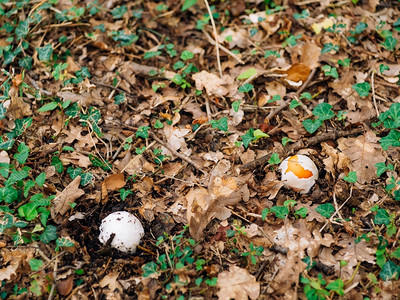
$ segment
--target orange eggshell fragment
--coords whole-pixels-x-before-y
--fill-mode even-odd
[[[288,165],[286,170],[285,173],[292,171],[298,178],[311,178],[309,177],[313,176],[313,172],[304,168],[303,164],[301,164],[298,160],[298,156],[294,155],[295,156],[290,157],[288,161]]]
[[[285,186],[290,188],[303,194],[308,193],[311,189],[315,182],[318,177],[318,170],[314,162],[308,157],[304,155],[295,155],[285,159],[278,168],[281,170],[282,180]]]

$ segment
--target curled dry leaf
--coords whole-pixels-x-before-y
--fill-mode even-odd
[[[69,276],[65,279],[57,282],[57,287],[56,285],[57,291],[60,295],[65,296],[69,294],[72,290],[73,286],[73,276]]]
[[[78,188],[81,180],[81,176],[77,176],[66,188],[53,199],[53,204],[51,207],[51,216],[53,220],[57,221],[57,215],[63,215],[71,208],[71,204],[77,199],[84,194],[84,190]]]
[[[233,299],[238,300],[257,299],[260,294],[260,283],[256,281],[256,278],[252,275],[245,269],[235,266],[231,266],[229,271],[225,271],[218,274],[218,280],[217,286],[219,290],[217,294],[220,300],[226,300]]]

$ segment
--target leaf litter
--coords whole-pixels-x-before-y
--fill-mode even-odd
[[[0,78],[0,263],[1,298],[36,298],[177,299],[192,297],[204,299],[338,299],[343,296],[349,298],[394,299],[399,295],[400,249],[398,244],[400,187],[398,176],[399,138],[399,50],[400,12],[396,1],[223,1],[159,1],[57,2],[39,3],[6,1],[0,4],[0,48],[2,68]],[[145,226],[146,233],[135,257],[124,254],[98,242],[99,223],[107,214],[124,209],[138,216]],[[309,194],[301,195],[283,187],[277,167],[288,155],[308,154],[319,168],[320,178]]]

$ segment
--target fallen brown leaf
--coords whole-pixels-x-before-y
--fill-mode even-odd
[[[229,271],[225,271],[218,274],[218,281],[217,286],[219,289],[217,295],[220,300],[225,300],[234,299],[238,300],[257,299],[260,294],[260,283],[256,281],[256,278],[252,275],[245,269],[235,266],[231,266]]]
[[[74,203],[76,199],[82,196],[85,192],[81,189],[79,189],[79,185],[81,180],[81,176],[77,176],[63,191],[54,198],[53,203],[51,207],[51,217],[56,220],[57,215],[64,215],[71,207],[70,205]]]

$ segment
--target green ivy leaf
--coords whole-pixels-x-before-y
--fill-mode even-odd
[[[91,182],[92,182],[93,177],[94,177],[92,173],[88,172],[80,174],[81,178],[81,180],[80,184],[83,186],[85,186]]]
[[[38,52],[40,62],[41,61],[50,61],[52,53],[53,53],[53,48],[51,44],[48,44],[43,47],[37,48],[36,49]]]
[[[393,262],[391,261],[387,261],[379,274],[381,278],[385,281],[388,281],[394,279],[398,280],[400,269],[400,267]]]
[[[197,0],[185,0],[185,1],[181,9],[182,12],[185,11],[196,4],[197,2]]]
[[[114,98],[114,103],[117,105],[124,103],[126,101],[126,97],[125,93],[121,93],[117,95]]]
[[[398,42],[393,36],[387,36],[384,41],[381,45],[383,45],[383,46],[386,50],[391,51],[395,50],[395,47]]]
[[[251,68],[241,73],[237,78],[239,80],[244,80],[254,76],[257,74],[257,70],[255,68]]]
[[[35,180],[36,184],[40,187],[43,187],[44,183],[46,179],[46,175],[45,172],[43,172],[37,176]]]
[[[297,210],[296,210],[294,214],[300,216],[301,218],[305,218],[307,216],[308,210],[306,207],[303,207],[301,208]]]
[[[26,37],[29,31],[29,20],[27,19],[23,21],[20,21],[18,25],[15,29],[15,33],[18,41]]]
[[[333,50],[337,52],[339,49],[339,45],[333,45],[333,43],[326,43],[328,44],[324,44],[324,46],[322,50],[321,49],[321,54],[323,54],[329,52]]]
[[[9,204],[17,200],[18,198],[18,194],[17,190],[11,187],[2,187],[4,188],[0,188],[0,202],[3,201]]]
[[[21,142],[21,143],[18,147],[17,151],[19,152],[15,154],[14,153],[14,157],[21,165],[25,164],[26,161],[29,155],[30,151],[29,147],[23,142]]]
[[[254,129],[252,128],[250,128],[245,134],[241,136],[243,145],[246,148],[248,148],[249,144],[255,139],[254,134]]]
[[[28,170],[30,170],[30,168],[24,167],[24,169],[22,170],[13,170],[10,175],[8,179],[5,183],[6,186],[11,186],[11,185],[24,179],[29,176]]]
[[[27,221],[30,221],[34,219],[38,216],[37,206],[36,203],[30,202],[28,203],[23,205],[18,208],[18,213],[20,217],[24,217]]]
[[[275,214],[276,217],[281,219],[285,219],[286,217],[289,213],[289,209],[286,207],[278,206],[274,206],[270,208],[271,212]]]
[[[189,60],[193,58],[194,56],[193,52],[185,50],[186,51],[183,51],[180,57],[183,61]]]
[[[51,225],[47,225],[43,233],[39,237],[42,242],[46,244],[48,244],[52,241],[56,239],[57,239],[57,232],[56,234],[57,229],[55,226]]]
[[[307,119],[302,122],[302,123],[305,129],[311,134],[315,132],[322,124],[323,122],[319,119],[314,120],[310,119]]]
[[[262,211],[261,216],[262,214],[262,220],[265,220],[266,216],[270,213],[270,210],[268,208],[264,208]]]
[[[145,278],[148,277],[157,272],[158,268],[158,265],[154,262],[152,261],[142,266],[143,272],[142,276]]]
[[[158,56],[163,52],[159,51],[148,51],[150,52],[145,52],[143,59],[148,59]]]
[[[56,246],[55,251],[58,252],[61,246],[62,247],[73,247],[74,245],[74,244],[70,239],[66,238],[57,238],[56,242]]]
[[[339,295],[344,295],[344,289],[343,291],[344,286],[344,282],[340,279],[338,279],[328,284],[326,287],[329,290],[331,290],[335,292]]]
[[[301,103],[295,99],[293,99],[290,103],[289,108],[292,109],[293,109],[301,105]]]
[[[330,203],[324,203],[326,204],[322,204],[317,207],[316,210],[318,213],[327,218],[330,218],[331,216],[335,211],[335,210],[334,206]]]
[[[147,126],[140,126],[137,131],[135,135],[138,139],[140,137],[144,139],[147,139],[149,136],[148,130],[151,128]]]
[[[327,103],[319,103],[313,110],[313,114],[319,118],[322,121],[328,120],[335,116],[335,114],[332,110],[332,108],[333,106]]]
[[[241,101],[236,101],[232,103],[232,109],[235,110],[233,111],[237,113],[238,112],[240,107]]]
[[[363,83],[358,83],[353,85],[352,88],[357,92],[360,97],[365,97],[369,95],[369,92],[371,87],[369,83],[367,82],[361,82]]]
[[[385,172],[388,170],[393,171],[394,169],[394,168],[393,164],[388,164],[390,165],[386,166],[385,162],[378,162],[380,163],[376,163],[375,166],[377,169],[377,173],[376,171],[377,177],[379,177]]]
[[[353,183],[357,182],[357,173],[354,171],[352,171],[348,173],[348,175],[343,177],[343,180],[348,182]]]
[[[32,271],[37,271],[42,267],[43,263],[43,261],[38,259],[33,258],[29,260],[29,264],[30,266]]]
[[[35,182],[32,180],[27,180],[26,182],[25,180],[24,187],[24,192],[23,190],[24,197],[28,197],[30,189],[34,187],[35,186]]]
[[[20,59],[19,59],[18,63],[21,68],[25,68],[26,70],[30,70],[32,69],[33,61],[32,57],[28,56],[26,56],[24,57]]]
[[[390,224],[390,216],[388,212],[384,209],[378,209],[378,210],[375,216],[374,217],[374,223],[378,225],[382,225],[382,224],[386,225],[386,226]]]
[[[253,85],[249,83],[245,83],[245,84],[239,87],[238,91],[242,93],[246,93],[251,91],[251,89],[252,91],[254,87]]]
[[[268,163],[272,165],[277,164],[279,164],[281,161],[279,157],[278,153],[273,153],[268,161]]]
[[[122,188],[118,191],[120,192],[120,196],[122,201],[125,201],[127,197],[131,194],[133,194],[133,193],[130,189],[126,189]]]
[[[123,5],[116,7],[111,11],[111,15],[112,14],[114,19],[119,19],[123,18],[123,16],[128,10],[126,6],[127,5]]]
[[[51,165],[54,166],[56,171],[60,174],[64,171],[64,167],[62,161],[58,158],[60,157],[54,156],[53,155]]]
[[[277,56],[275,57],[279,58],[282,56],[276,51],[270,50],[266,50],[264,56],[264,58],[266,58],[270,56]]]
[[[67,172],[70,175],[71,179],[75,179],[78,176],[83,173],[83,170],[81,168],[77,167],[78,168],[68,167]]]
[[[380,143],[382,148],[386,151],[390,145],[391,146],[397,147],[400,146],[400,131],[392,129],[387,136],[380,139],[379,142]]]
[[[216,128],[222,131],[227,132],[228,130],[228,118],[226,117],[224,117],[218,120],[210,120],[209,122],[212,126],[212,128]]]

